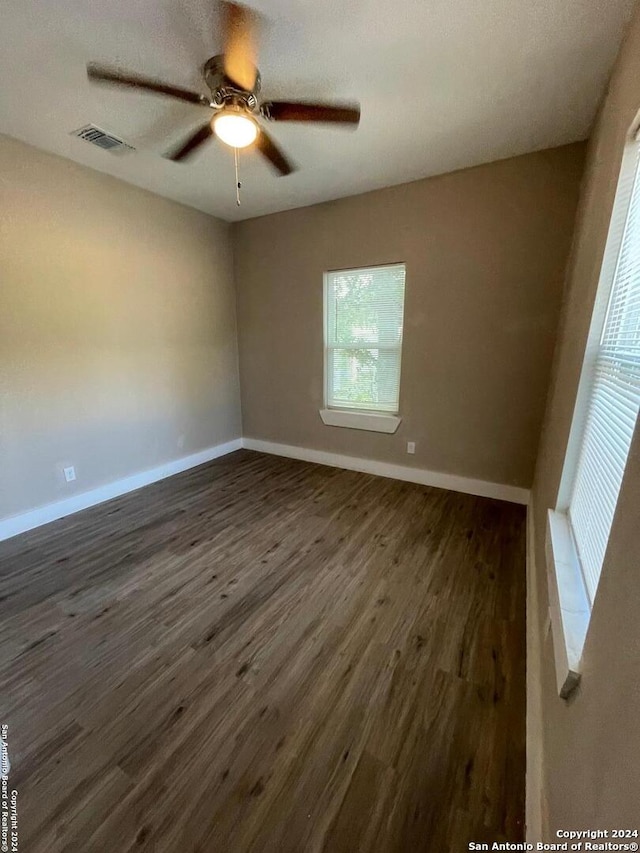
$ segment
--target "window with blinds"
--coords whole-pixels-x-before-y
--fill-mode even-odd
[[[625,154],[613,214],[603,269],[585,361],[576,411],[581,433],[568,503],[568,516],[591,603],[595,596],[619,493],[640,406],[640,200],[639,159],[640,144],[630,145]]]
[[[329,272],[325,273],[325,386],[326,404],[328,408],[361,410],[397,414],[399,402],[405,279],[405,264]]]

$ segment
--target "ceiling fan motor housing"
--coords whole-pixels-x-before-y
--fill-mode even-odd
[[[235,83],[226,76],[224,69],[224,54],[219,54],[209,59],[203,67],[203,77],[212,94],[212,105],[217,108],[232,105],[243,105],[253,111],[257,106],[257,96],[261,87],[261,79],[257,68],[253,91],[240,90]]]

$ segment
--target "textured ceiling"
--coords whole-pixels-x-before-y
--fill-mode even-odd
[[[356,133],[315,126],[271,125],[271,133],[301,168],[295,174],[279,179],[251,152],[241,155],[242,207],[236,208],[232,150],[216,142],[186,164],[174,164],[159,156],[202,120],[201,109],[148,95],[91,86],[85,78],[86,61],[98,60],[202,90],[198,67],[221,48],[214,0],[2,0],[0,39],[0,131],[152,191],[232,221],[340,197],[586,138],[634,0],[408,0],[383,3],[379,0],[256,0],[251,4],[267,16],[259,61],[265,97],[357,98],[362,104],[362,121]],[[69,135],[89,121],[123,138],[138,150],[115,156]]]

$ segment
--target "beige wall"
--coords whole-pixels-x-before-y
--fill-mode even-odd
[[[555,336],[563,276],[571,238],[583,161],[583,145],[572,145],[336,201],[242,222],[234,226],[235,264],[238,305],[244,436],[527,487],[531,484]],[[406,261],[407,275],[401,397],[402,425],[393,436],[324,426],[317,414],[323,403],[323,270]],[[405,454],[408,440],[417,442],[415,457]]]
[[[534,499],[536,530],[536,560],[541,629],[544,633],[542,655],[544,797],[548,814],[547,835],[560,828],[639,828],[640,808],[640,583],[640,433],[637,429],[610,538],[584,654],[584,674],[578,694],[568,706],[556,696],[551,637],[545,630],[548,607],[544,554],[545,516],[547,509],[555,506],[581,366],[626,134],[640,107],[640,14],[636,14],[628,33],[590,144],[571,264],[568,277],[552,383],[535,478]]]
[[[239,436],[241,430],[230,225],[5,137],[0,139],[0,518],[60,499]],[[61,467],[74,463],[78,477],[75,484],[64,484]]]

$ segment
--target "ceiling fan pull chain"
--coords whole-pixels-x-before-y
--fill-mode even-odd
[[[239,152],[238,148],[234,148],[235,175],[236,181],[236,202],[238,207],[241,204],[240,197],[241,182],[239,180]]]

